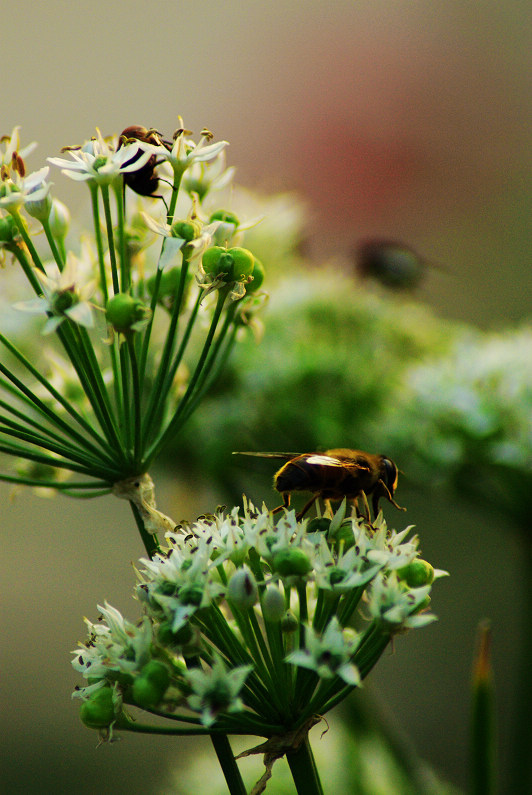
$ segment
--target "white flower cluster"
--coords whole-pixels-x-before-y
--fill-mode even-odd
[[[346,516],[345,500],[331,519],[321,519],[322,530],[314,531],[307,520],[297,522],[294,511],[287,511],[279,518],[245,501],[244,510],[220,511],[167,533],[168,547],[150,559],[141,559],[136,594],[146,613],[137,627],[128,623],[111,607],[100,608],[108,626],[89,623],[89,644],[74,651],[74,667],[92,681],[98,678],[123,687],[124,701],[144,707],[135,697],[135,678],[142,677],[151,656],[169,666],[170,676],[160,694],[159,708],[170,701],[199,714],[200,723],[209,727],[222,713],[226,721],[242,715],[272,723],[285,721],[287,705],[301,700],[300,710],[307,708],[320,680],[331,680],[330,699],[335,688],[356,687],[381,654],[392,634],[432,622],[436,618],[426,611],[433,578],[444,574],[418,558],[418,538],[407,539],[411,527],[399,532],[388,529],[381,513],[373,523],[355,515]],[[307,669],[298,693],[279,695],[274,677],[280,675],[285,687],[294,680],[277,670],[293,666]],[[411,582],[411,568],[419,564],[424,574],[430,572],[423,583]],[[363,598],[366,629],[354,614]],[[327,708],[327,700],[313,705],[316,711]],[[85,697],[93,691],[87,688],[79,692]],[[202,661],[189,668],[190,658]]]
[[[411,369],[407,374],[403,392],[396,401],[390,425],[392,434],[405,434],[405,443],[412,445],[423,460],[444,471],[469,463],[507,466],[530,471],[532,456],[532,328],[526,325],[518,329],[485,335],[471,334],[458,340],[448,353],[437,359]]]

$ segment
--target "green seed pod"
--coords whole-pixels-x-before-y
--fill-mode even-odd
[[[106,309],[106,314],[107,320],[113,327],[115,331],[124,333],[131,330],[134,324],[146,318],[148,309],[141,300],[133,297],[126,293],[118,293],[111,298],[108,303]]]
[[[222,246],[212,246],[205,251],[202,258],[202,265],[206,273],[214,277],[221,272],[220,266],[220,262],[223,256],[227,254],[227,249]]]
[[[295,576],[304,576],[311,570],[312,566],[311,562],[306,554],[301,550],[297,548],[285,548],[274,554],[272,563],[274,571],[278,572],[282,577]]]
[[[238,247],[234,247],[230,249],[220,246],[213,246],[205,251],[203,255],[202,262],[203,268],[213,279],[225,274],[224,282],[229,282],[241,279],[251,274],[254,263],[254,257],[252,253],[246,249]]]
[[[224,210],[218,210],[211,214],[209,219],[209,223],[216,221],[221,221],[221,222],[234,225],[236,229],[240,225],[240,221],[236,215],[230,211]]]
[[[113,702],[113,692],[111,688],[105,687],[95,692],[81,705],[80,712],[81,721],[89,728],[99,729],[107,727],[112,723],[115,718],[115,710]]]
[[[421,559],[414,559],[411,563],[397,571],[398,577],[405,582],[410,588],[420,587],[431,584],[434,580],[434,570],[430,563]]]
[[[164,692],[167,688],[170,681],[170,675],[167,666],[161,661],[152,659],[141,670],[141,676],[158,685]]]
[[[140,674],[133,683],[132,694],[134,700],[137,705],[143,707],[155,707],[162,700],[170,682],[170,675],[167,667],[161,662],[157,660],[150,660],[142,669]]]
[[[254,267],[255,259],[254,255],[247,249],[239,247],[232,247],[228,252],[232,257],[234,265],[234,274],[235,278],[251,275]]]
[[[132,690],[132,697],[136,705],[143,708],[155,708],[160,702],[164,693],[158,685],[147,678],[143,676],[139,676],[134,682]]]
[[[201,224],[197,221],[175,221],[171,227],[171,237],[183,239],[188,242],[189,242],[200,236],[201,230]]]
[[[265,273],[264,268],[260,260],[254,257],[254,263],[253,268],[250,275],[253,277],[253,280],[247,284],[246,289],[247,292],[250,293],[256,292],[262,285],[264,280]]]

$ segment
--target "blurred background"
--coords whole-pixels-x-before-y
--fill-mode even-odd
[[[198,133],[204,125],[229,142],[228,163],[237,167],[237,182],[255,190],[294,193],[293,207],[307,207],[299,251],[315,268],[333,259],[339,269],[347,269],[356,240],[369,237],[399,238],[441,268],[430,268],[415,297],[441,318],[468,323],[485,330],[504,328],[530,316],[531,73],[529,4],[516,0],[476,4],[431,0],[333,0],[325,8],[321,2],[180,2],[72,5],[54,0],[42,5],[23,1],[4,9],[2,135],[21,125],[23,142],[39,141],[29,167],[35,170],[64,146],[83,142],[98,126],[105,135],[135,123],[155,127],[170,136],[181,114],[186,127]],[[130,616],[133,572],[129,564],[142,554],[126,505],[110,497],[88,503],[57,499],[49,501],[1,485],[4,601],[2,643],[3,714],[2,775],[5,792],[154,793],[203,791],[187,778],[186,765],[198,752],[211,756],[209,743],[131,736],[95,751],[96,737],[79,724],[78,710],[68,702],[75,680],[67,654],[85,634],[82,616],[96,617],[96,603],[105,599]],[[470,672],[476,624],[486,616],[493,622],[501,768],[506,764],[515,698],[513,683],[519,626],[520,547],[507,519],[490,509],[480,510],[440,490],[421,491],[405,483],[399,500],[421,533],[424,557],[453,575],[435,587],[433,606],[440,622],[398,641],[371,676],[367,686],[441,777],[460,788],[466,785]],[[158,506],[176,519],[192,517],[232,498],[221,484],[209,483],[181,458],[180,473],[166,470],[158,478]],[[85,213],[86,192],[55,172],[55,195]],[[276,500],[269,487],[272,470],[262,465],[263,498]],[[327,736],[325,751],[338,761],[344,749]],[[253,490],[237,467],[234,477],[253,498]],[[342,444],[358,447],[358,439],[345,439]]]

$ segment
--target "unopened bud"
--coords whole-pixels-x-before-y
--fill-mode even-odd
[[[251,609],[258,599],[258,589],[256,581],[251,571],[246,567],[242,567],[235,572],[229,582],[227,590],[227,597],[228,601],[241,610]]]

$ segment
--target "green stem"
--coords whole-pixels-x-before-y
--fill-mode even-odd
[[[298,795],[323,795],[323,791],[313,755],[307,734],[306,738],[297,749],[286,753],[286,757],[291,770],[292,776]]]
[[[106,185],[102,185],[101,188],[106,224],[108,247],[110,259],[113,288],[115,294],[120,292],[120,287],[119,280],[116,257],[116,251],[115,246],[111,211],[109,193],[109,187]]]
[[[100,288],[102,292],[104,306],[108,303],[108,289],[103,246],[100,222],[100,216],[98,200],[98,189],[97,184],[89,182],[89,186],[91,194],[91,203],[93,216],[95,239],[97,248],[100,279]]]
[[[11,381],[14,386],[0,379],[0,386],[28,405],[32,405],[39,414],[46,418],[48,422],[58,428],[69,438],[75,439],[84,447],[89,448],[101,458],[101,452],[85,438],[59,417],[58,413],[50,408],[42,401],[10,371],[0,363],[0,371]],[[37,379],[83,429],[95,439],[105,452],[104,459],[110,463],[112,462],[111,449],[83,417],[75,411],[69,402],[58,393],[53,387],[9,341],[0,334],[0,343],[4,344],[16,357]]]
[[[246,795],[246,790],[237,764],[232,751],[229,740],[226,734],[221,734],[211,733],[211,740],[231,795]]]
[[[128,351],[130,360],[133,400],[133,452],[134,463],[136,467],[140,465],[141,447],[141,405],[140,382],[136,353],[133,339],[131,335],[128,335],[127,340]]]
[[[160,408],[165,405],[172,384],[175,373],[174,367],[170,363],[174,348],[177,334],[178,324],[185,287],[188,268],[188,260],[183,256],[179,283],[172,307],[172,312],[164,346],[157,372],[151,391],[150,400],[143,423],[145,439],[153,438],[154,421],[156,424],[155,431],[158,432],[164,415]],[[158,293],[160,278],[155,285],[154,294],[156,298]],[[181,344],[181,356],[176,357],[178,367],[184,348]],[[189,333],[183,338],[188,340]],[[191,329],[190,322],[187,330]]]
[[[478,630],[478,649],[475,661],[472,688],[471,750],[471,795],[495,795],[496,789],[495,759],[496,755],[496,742],[494,688],[491,666],[491,632],[488,622],[482,622]]]
[[[42,225],[54,258],[60,271],[64,269],[65,262],[61,252],[57,246],[50,227],[49,220],[42,221]]]
[[[151,462],[158,454],[168,440],[173,437],[183,423],[182,416],[199,380],[206,362],[226,298],[229,292],[229,287],[218,290],[217,301],[211,323],[203,348],[193,375],[174,415],[164,432],[158,437],[149,450],[145,460],[145,464],[148,469]]]
[[[117,209],[117,223],[118,241],[121,270],[121,291],[126,292],[129,290],[131,281],[130,270],[130,264],[127,256],[125,230],[124,193],[123,179],[113,184]]]
[[[145,549],[150,559],[154,557],[154,555],[160,551],[160,547],[158,541],[157,536],[146,531],[140,512],[135,504],[130,500],[130,504],[135,521]]]
[[[42,286],[34,274],[30,263],[22,250],[16,246],[13,246],[10,251],[21,266],[23,271],[31,286],[37,296],[43,296],[43,291]]]
[[[41,272],[45,273],[45,270],[41,260],[29,234],[28,234],[24,220],[18,211],[12,215],[17,225],[19,231],[27,247],[34,264]],[[42,295],[42,288],[39,287],[36,291],[38,295]],[[31,283],[35,290],[34,282],[30,279]]]
[[[516,688],[516,708],[511,746],[510,782],[508,791],[515,795],[528,795],[532,790],[532,765],[530,761],[532,749],[532,722],[530,716],[530,707],[532,703],[532,678],[530,674],[532,655],[532,537],[529,525],[524,524],[521,528],[520,540],[522,545],[521,564],[521,578],[523,592],[521,604],[521,631],[518,635],[520,642],[519,657],[517,663]]]

